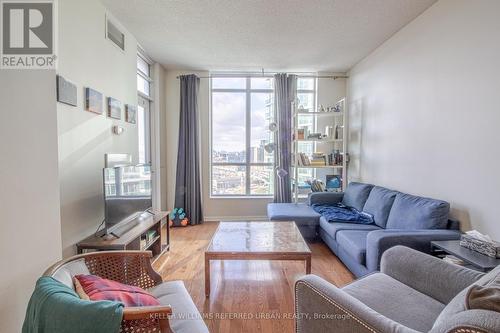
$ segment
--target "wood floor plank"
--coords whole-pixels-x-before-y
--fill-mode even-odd
[[[211,298],[205,298],[204,279],[204,251],[218,226],[218,222],[207,222],[201,225],[171,229],[171,250],[160,257],[153,266],[162,276],[164,280],[183,280],[198,309],[204,316],[210,332],[230,333],[237,332],[281,332],[292,333],[294,329],[294,320],[290,317],[294,311],[294,300],[293,293],[295,281],[306,272],[304,262],[294,261],[211,261]],[[353,276],[325,244],[320,242],[309,244],[312,254],[312,273],[338,286],[342,286],[353,281]]]

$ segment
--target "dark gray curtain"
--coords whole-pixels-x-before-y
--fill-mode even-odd
[[[276,152],[275,156],[276,160],[275,189],[274,187],[274,202],[281,203],[292,202],[291,187],[291,167],[292,139],[292,115],[291,102],[295,100],[297,84],[297,76],[284,73],[279,73],[274,76],[275,80],[276,116],[278,128],[276,139]]]
[[[199,88],[199,78],[195,75],[184,75],[180,77],[180,112],[179,135],[175,198],[175,207],[184,209],[191,225],[203,223],[201,196],[199,138],[198,109],[197,101]]]

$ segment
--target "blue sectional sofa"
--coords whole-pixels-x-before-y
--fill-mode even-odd
[[[318,235],[356,276],[360,277],[379,269],[380,261],[383,252],[394,245],[404,245],[426,253],[430,253],[430,242],[434,240],[452,240],[460,238],[459,223],[449,219],[449,204],[445,201],[415,196],[368,184],[352,182],[343,193],[321,192],[311,194],[307,203],[272,203],[267,206],[269,220],[275,221],[295,221],[303,236],[310,240],[315,239]],[[329,221],[311,207],[315,204],[333,204],[340,203],[373,216],[374,224],[364,224],[349,222]]]

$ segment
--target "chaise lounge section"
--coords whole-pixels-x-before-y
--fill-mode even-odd
[[[430,242],[436,240],[454,240],[460,238],[459,226],[458,222],[449,219],[449,204],[445,201],[415,196],[368,184],[352,182],[343,193],[321,192],[311,194],[307,203],[272,203],[268,205],[268,218],[273,221],[295,221],[304,238],[311,240],[319,236],[355,275],[359,277],[378,270],[382,253],[386,250],[396,245],[403,245],[426,253],[430,253]],[[374,223],[366,224],[354,222],[330,221],[313,209],[313,205],[334,205],[338,203],[354,208],[358,211],[368,213],[373,217]]]

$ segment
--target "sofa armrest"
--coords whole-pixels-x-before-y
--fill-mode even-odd
[[[308,275],[299,279],[295,285],[295,308],[296,332],[301,333],[335,332],[336,333],[350,332],[369,333],[382,332],[393,333],[415,333],[417,332],[400,324],[388,318],[373,310],[360,301],[333,285],[319,277],[314,275]]]
[[[401,229],[385,229],[383,230],[377,230],[369,232],[367,236],[366,251],[366,266],[369,271],[374,271],[379,270],[380,262],[383,252],[392,247],[398,245],[403,245],[420,251],[426,253],[430,253],[431,249],[430,242],[440,240],[455,240],[460,239],[460,232],[454,230],[440,229],[413,230]]]
[[[317,204],[332,204],[341,202],[343,198],[343,192],[314,192],[309,194],[308,199],[308,205]]]
[[[381,264],[381,271],[399,281],[445,304],[449,303],[453,297],[461,291],[479,279],[484,274],[479,272],[446,262],[441,259],[423,253],[403,246],[395,246],[385,252],[382,257]]]

